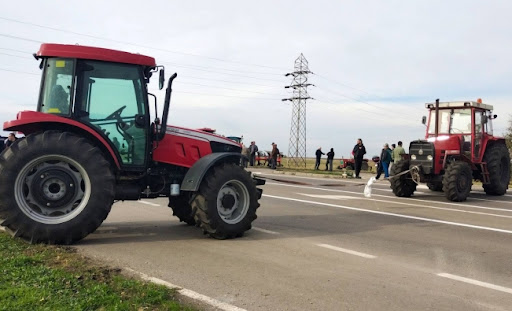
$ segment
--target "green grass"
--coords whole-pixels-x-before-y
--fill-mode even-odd
[[[21,240],[12,238],[4,233],[0,232],[0,310],[141,310],[194,310],[177,303],[175,290],[123,276],[118,269],[98,265],[77,253],[73,248],[41,245],[31,245]]]

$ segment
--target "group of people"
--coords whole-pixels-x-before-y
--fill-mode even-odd
[[[326,170],[332,171],[333,169],[333,162],[335,153],[334,152],[333,148],[332,147],[328,153],[327,151],[327,158],[325,170],[328,171]],[[319,168],[322,154],[323,155],[325,155],[326,154],[322,152],[322,148],[320,146],[316,151],[315,156],[316,154],[315,170],[319,170]]]
[[[249,163],[250,167],[256,165],[257,160],[257,165],[261,165],[259,158],[257,158],[258,152],[258,147],[253,140],[248,148],[242,143],[242,153],[249,159],[248,163],[245,160],[244,165],[246,168]],[[268,166],[272,169],[276,169],[278,160],[280,153],[276,143],[272,142],[271,146],[272,146],[271,152],[270,152],[268,160]]]
[[[388,143],[385,143],[382,150],[379,163],[377,168],[377,172],[376,179],[379,179],[382,173],[384,173],[384,177],[385,179],[389,178],[389,172],[394,162],[398,162],[399,160],[403,159],[403,154],[405,154],[405,150],[402,146],[402,141],[399,141],[397,146],[393,143],[390,148]]]
[[[383,172],[385,179],[389,178],[389,172],[393,163],[402,159],[405,152],[404,148],[402,146],[402,141],[398,141],[398,146],[392,143],[391,148],[388,143],[384,144],[380,157],[380,160],[377,169],[377,174],[376,179],[379,179]],[[360,179],[360,173],[363,163],[363,158],[366,153],[366,149],[361,138],[357,138],[357,142],[352,151],[352,154],[354,158],[354,178]],[[332,171],[334,155],[333,147],[327,154],[326,170]],[[316,151],[315,156],[316,154],[315,170],[319,169],[322,154],[325,155],[320,146]]]

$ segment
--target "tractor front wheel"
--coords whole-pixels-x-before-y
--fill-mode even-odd
[[[0,225],[5,226],[12,235],[20,237],[33,243],[70,244],[83,238],[98,228],[109,213],[114,199],[115,179],[109,164],[103,156],[101,151],[85,139],[69,132],[48,131],[29,135],[25,139],[19,140],[0,155]]]
[[[243,236],[245,231],[251,229],[251,223],[257,218],[256,214],[256,210],[259,206],[258,201],[259,197],[257,188],[249,173],[238,165],[226,163],[213,168],[213,170],[206,176],[201,185],[199,191],[192,203],[192,208],[197,226],[201,227],[204,233],[216,239],[225,239]]]
[[[443,191],[445,192],[446,198],[452,201],[458,202],[465,201],[469,195],[471,190],[472,182],[472,172],[471,168],[469,164],[465,162],[451,162],[448,166],[443,177]]]
[[[174,196],[169,197],[169,207],[171,207],[173,211],[173,215],[179,218],[180,222],[184,222],[189,225],[195,225],[194,217],[192,212],[192,208],[187,197],[183,195],[174,197]]]
[[[414,192],[416,190],[417,184],[413,181],[410,173],[406,173],[401,175],[397,177],[393,177],[399,174],[408,170],[410,164],[409,160],[401,160],[393,164],[391,171],[390,186],[396,196],[401,197],[410,197]]]
[[[482,185],[487,195],[504,195],[507,191],[510,180],[510,155],[507,147],[503,144],[495,144],[488,147],[484,156],[484,160],[487,164],[489,175],[490,183]]]

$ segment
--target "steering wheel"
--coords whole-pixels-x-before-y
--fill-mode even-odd
[[[126,108],[126,105],[121,107],[105,118],[105,120],[107,120],[114,119],[119,120],[121,119],[121,115],[122,111]]]

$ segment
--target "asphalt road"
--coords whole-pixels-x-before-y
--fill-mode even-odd
[[[466,203],[448,202],[442,194],[419,188],[413,198],[398,198],[393,195],[386,180],[374,185],[372,198],[364,198],[363,191],[365,180],[336,180],[275,174],[267,170],[258,169],[268,180],[254,226],[243,238],[221,241],[208,238],[197,228],[179,223],[167,206],[167,199],[144,200],[135,202],[116,203],[104,224],[93,234],[76,246],[86,254],[169,282],[245,310],[512,310],[512,195],[491,198],[476,186]]]

